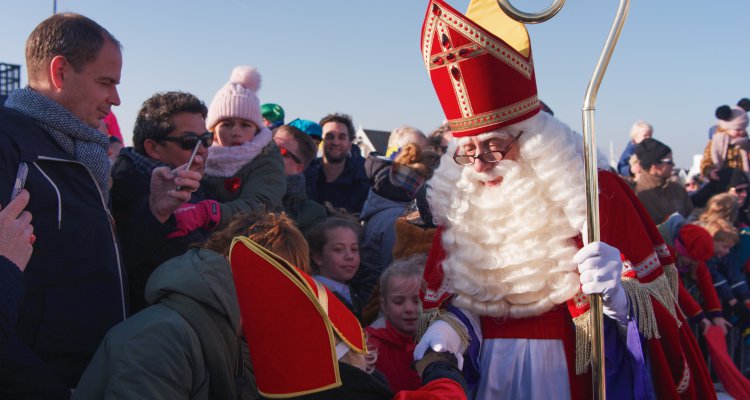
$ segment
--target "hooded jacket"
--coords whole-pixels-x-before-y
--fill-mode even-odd
[[[237,389],[235,382],[236,374],[250,378],[249,366],[240,367],[240,313],[229,264],[224,256],[205,249],[192,249],[183,255],[167,261],[154,271],[146,286],[147,301],[152,305],[111,329],[100,346],[82,378],[73,398],[80,399],[123,398],[134,399],[176,398],[191,399],[235,398]],[[256,394],[239,397],[256,398]]]

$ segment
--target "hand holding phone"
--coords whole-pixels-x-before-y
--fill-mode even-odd
[[[10,201],[11,201],[17,197],[23,188],[28,174],[28,165],[24,162],[19,163],[19,167],[11,194]]]
[[[198,150],[201,145],[201,141],[199,140],[198,139],[195,146],[187,163],[185,170],[190,170],[191,167]],[[182,188],[181,186],[177,186],[176,190],[181,192]]]

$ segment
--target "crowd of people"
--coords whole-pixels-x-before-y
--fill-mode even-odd
[[[208,104],[188,92],[157,92],[143,102],[134,124],[132,146],[125,146],[112,108],[121,103],[117,90],[123,59],[120,42],[97,22],[76,13],[57,14],[38,24],[27,40],[28,87],[13,92],[0,111],[0,398],[86,399],[121,398],[249,399],[271,397],[340,399],[591,398],[589,295],[602,295],[607,345],[607,389],[612,398],[713,398],[713,384],[690,326],[700,335],[715,326],[725,333],[736,326],[750,338],[750,226],[747,98],[716,110],[717,124],[705,149],[701,172],[683,182],[674,172],[673,152],[645,121],[638,121],[616,169],[600,162],[601,242],[586,243],[582,139],[538,100],[529,46],[499,39],[484,29],[440,0],[430,0],[422,37],[424,60],[448,120],[429,134],[407,125],[392,130],[384,153],[361,154],[351,116],[336,111],[317,120],[288,119],[281,104],[260,103],[260,71],[247,65],[236,66]],[[460,73],[456,59],[499,72],[492,77]],[[502,61],[506,51],[514,55],[515,64]]]

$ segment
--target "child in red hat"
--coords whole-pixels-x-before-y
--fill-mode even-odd
[[[714,243],[711,234],[705,229],[697,225],[687,224],[681,228],[675,241],[676,265],[681,276],[687,276],[696,282],[704,303],[705,313],[684,287],[684,283],[680,280],[678,303],[692,321],[697,321],[701,327],[701,331],[704,335],[712,324],[720,327],[725,335],[732,325],[722,316],[722,308],[707,266],[705,262],[714,256]]]

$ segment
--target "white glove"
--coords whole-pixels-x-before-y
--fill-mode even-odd
[[[415,348],[414,353],[414,360],[417,361],[423,358],[428,347],[437,352],[442,352],[447,351],[452,353],[457,357],[458,363],[458,368],[461,369],[463,364],[463,359],[462,354],[465,349],[461,349],[461,341],[457,332],[446,322],[441,320],[437,320],[430,325]]]
[[[619,250],[603,242],[593,242],[580,249],[574,257],[574,261],[578,266],[582,291],[586,294],[601,294],[604,314],[622,323],[627,323],[629,311],[629,301],[621,282],[622,263]]]

